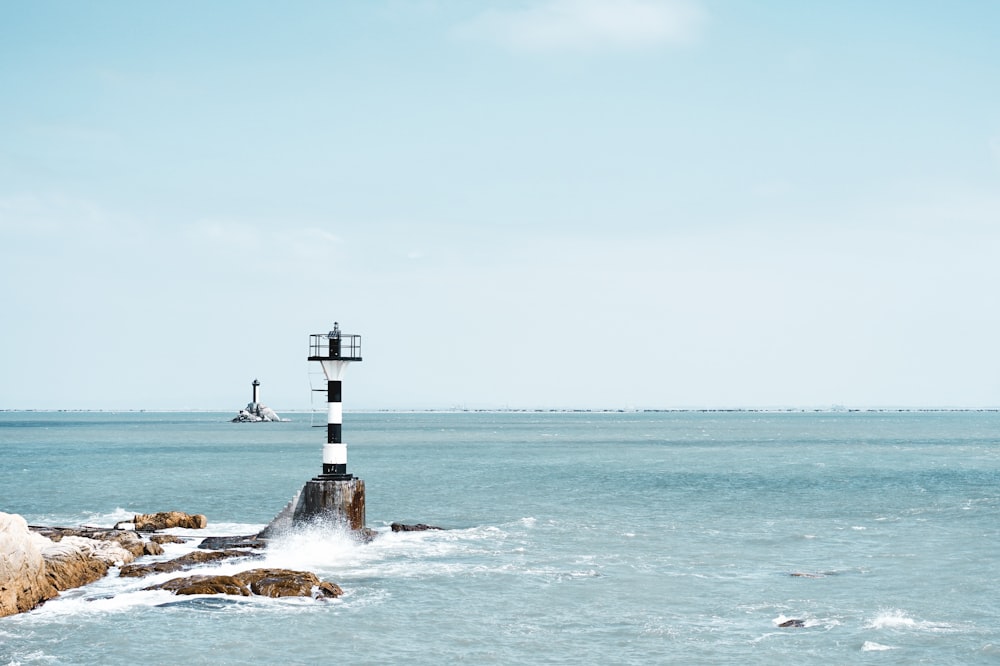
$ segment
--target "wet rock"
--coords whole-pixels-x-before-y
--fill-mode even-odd
[[[229,608],[236,605],[245,605],[250,602],[245,600],[219,596],[211,597],[197,597],[166,602],[167,603],[157,604],[158,608],[168,608],[172,607],[204,612],[213,612]]]
[[[197,548],[202,549],[211,549],[209,550],[236,548],[250,548],[261,549],[266,546],[267,540],[259,535],[248,535],[246,536],[216,536],[204,538]]]
[[[77,536],[64,536],[57,542],[53,542],[42,550],[45,565],[46,575],[54,587],[61,591],[78,587],[91,583],[103,577],[111,566],[126,564],[132,562],[136,556],[117,542],[109,540],[98,540]]]
[[[58,592],[46,575],[45,563],[42,552],[45,546],[52,542],[46,538],[30,531],[25,520],[19,515],[0,512],[0,617],[27,611],[56,596]]]
[[[87,527],[76,528],[31,526],[31,530],[46,537],[54,542],[59,542],[65,537],[77,537],[102,541],[109,541],[114,542],[130,552],[135,557],[146,555],[158,555],[163,553],[162,547],[157,543],[145,540],[135,532],[110,529]]]
[[[167,590],[179,595],[210,594],[224,594],[242,596],[249,596],[253,594],[275,598],[293,596],[320,599],[336,598],[344,592],[335,584],[319,580],[313,573],[281,569],[253,569],[230,576],[220,576],[200,575],[172,579],[161,584],[150,586],[145,590]]]
[[[91,557],[83,551],[71,548],[67,548],[55,553],[49,553],[46,559],[46,575],[50,582],[56,590],[62,591],[79,587],[96,581],[104,577],[111,565],[105,561]]]
[[[360,543],[370,543],[378,536],[378,532],[371,528],[365,527],[358,530],[353,531],[352,534]]]
[[[234,576],[247,585],[254,594],[273,598],[293,596],[298,597],[329,598],[336,598],[343,594],[343,590],[337,585],[321,580],[313,573],[283,569],[276,569],[265,568],[246,571]]]
[[[204,529],[207,525],[207,518],[201,514],[189,514],[177,511],[171,511],[152,514],[139,514],[135,516],[132,522],[136,531],[155,531],[177,527],[191,529]]]
[[[258,558],[262,555],[241,550],[227,550],[223,551],[195,551],[173,560],[148,564],[131,564],[122,567],[119,573],[119,577],[141,577],[156,573],[169,573],[184,570],[201,564],[240,557],[249,558]]]
[[[162,545],[163,544],[183,543],[187,540],[176,535],[162,534],[152,534],[149,538],[151,542]]]
[[[805,626],[805,621],[800,619],[790,619],[780,623],[777,626],[781,628],[800,628]]]
[[[179,595],[214,594],[223,594],[243,596],[250,596],[250,591],[248,587],[233,576],[221,576],[197,575],[193,576],[172,579],[160,584],[144,588],[146,590],[167,590]]]
[[[392,532],[426,531],[429,530],[442,530],[443,528],[419,523],[421,524],[410,525],[398,523],[392,523],[391,528]]]

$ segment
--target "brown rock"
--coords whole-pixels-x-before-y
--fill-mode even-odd
[[[110,540],[99,540],[76,536],[64,536],[59,542],[52,542],[42,552],[46,567],[46,574],[54,586],[60,591],[86,585],[103,577],[111,566],[131,563],[136,556],[117,542]]]
[[[183,538],[175,535],[163,534],[153,534],[149,537],[151,542],[158,544],[184,543],[186,540]]]
[[[105,576],[110,566],[108,562],[96,558],[81,550],[74,549],[65,551],[46,557],[45,564],[47,578],[56,590],[62,591],[79,587],[96,581]]]
[[[275,598],[291,596],[321,598],[336,598],[343,594],[343,590],[335,584],[319,580],[317,576],[311,572],[307,572],[282,569],[261,568],[238,573],[235,577],[248,586],[254,594]]]
[[[163,583],[145,588],[147,590],[167,590],[179,595],[214,594],[223,594],[245,596],[249,596],[250,592],[247,586],[233,576],[221,576],[197,575],[188,577],[171,579]]]
[[[239,557],[261,557],[261,555],[240,550],[228,550],[224,551],[194,551],[183,556],[172,560],[150,564],[134,564],[123,566],[119,572],[119,577],[140,577],[156,573],[168,573],[183,570],[204,563]]]
[[[167,590],[179,594],[191,595],[196,594],[225,594],[245,596],[255,594],[272,598],[294,596],[322,599],[336,598],[344,592],[335,584],[319,580],[313,573],[281,569],[254,569],[231,576],[198,575],[172,579],[161,584],[150,586],[146,590]]]
[[[164,550],[162,546],[158,543],[153,541],[149,541],[144,543],[144,550],[143,555],[158,555],[163,554]]]
[[[136,531],[154,531],[178,527],[192,529],[204,529],[207,525],[207,518],[201,514],[191,514],[175,511],[150,514],[136,514],[133,521]]]

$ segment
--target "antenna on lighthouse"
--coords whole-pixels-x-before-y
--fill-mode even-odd
[[[333,329],[324,334],[311,334],[308,360],[319,362],[327,381],[328,416],[327,421],[327,441],[323,449],[323,473],[317,478],[325,480],[348,480],[354,477],[347,472],[347,446],[342,440],[343,413],[342,408],[342,379],[349,363],[362,361],[360,335],[342,333],[338,322],[334,322]]]

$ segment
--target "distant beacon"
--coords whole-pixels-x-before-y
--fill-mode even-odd
[[[342,406],[342,379],[349,363],[362,361],[360,335],[342,333],[336,321],[333,328],[328,334],[311,334],[308,361],[319,361],[327,381],[328,418],[327,423],[327,442],[323,448],[323,463],[322,474],[317,478],[327,480],[348,480],[354,477],[347,472],[347,446],[342,440],[343,411]]]

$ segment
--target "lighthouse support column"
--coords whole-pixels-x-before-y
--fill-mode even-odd
[[[354,476],[347,473],[347,446],[342,441],[342,380],[328,380],[328,404],[327,441],[323,449],[323,473],[319,478],[331,480],[349,480]]]

